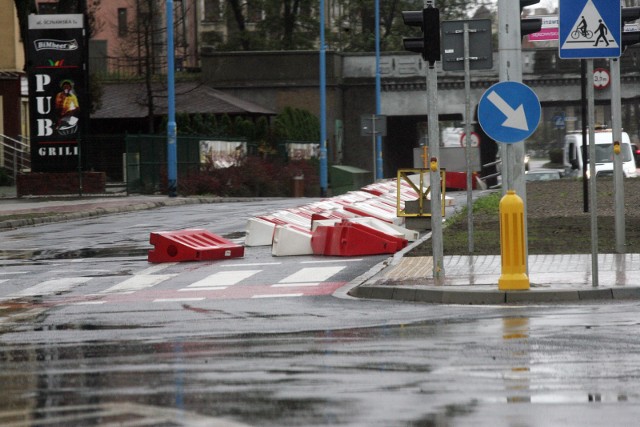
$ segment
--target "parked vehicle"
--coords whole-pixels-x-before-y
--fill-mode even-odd
[[[596,155],[595,162],[596,176],[613,175],[613,161],[614,157],[613,144],[613,135],[611,129],[599,129],[595,131],[595,141]],[[583,166],[582,145],[582,133],[578,131],[567,134],[564,139],[563,160],[566,176],[576,176],[581,174]],[[622,132],[620,157],[622,155],[622,163],[623,175],[628,178],[637,176],[636,171],[636,166],[629,136],[626,132]],[[587,133],[587,147],[589,143],[589,137]]]
[[[640,168],[640,144],[634,144],[636,145],[632,145],[632,148],[637,168]]]

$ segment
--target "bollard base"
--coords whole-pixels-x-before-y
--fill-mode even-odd
[[[498,288],[503,291],[510,290],[530,290],[530,284],[529,279],[527,275],[523,273],[517,273],[515,274],[502,274],[498,281]]]

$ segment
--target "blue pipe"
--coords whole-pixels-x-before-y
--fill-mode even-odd
[[[381,116],[381,86],[380,63],[380,9],[379,0],[375,0],[375,51],[376,55],[375,76],[376,104],[376,116]],[[374,180],[383,178],[382,138],[382,137],[379,133],[376,137],[376,170],[374,174]]]
[[[174,40],[173,17],[173,0],[166,0],[166,7],[167,31],[167,88],[168,97],[167,102],[168,107],[167,142],[167,155],[168,197],[176,197],[177,193],[177,130],[175,118],[175,87],[174,64]]]
[[[326,74],[325,29],[325,15],[324,0],[320,0],[320,88],[320,174],[320,180],[321,194],[323,197],[327,195],[328,181],[327,150],[326,111]]]

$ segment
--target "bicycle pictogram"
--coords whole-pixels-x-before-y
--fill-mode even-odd
[[[581,30],[575,29],[571,34],[571,38],[574,39],[582,38],[591,39],[593,38],[593,32],[590,30]]]
[[[571,38],[575,39],[582,38],[591,39],[593,36],[593,32],[587,28],[588,26],[587,22],[584,16],[582,16],[574,31],[571,32]]]

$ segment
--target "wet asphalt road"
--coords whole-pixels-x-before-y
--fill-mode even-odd
[[[266,249],[249,250],[245,260],[168,265],[151,273],[143,253],[150,230],[202,227],[230,236],[242,230],[250,209],[260,214],[274,207],[261,204],[249,207],[200,205],[112,216],[65,224],[54,224],[0,233],[5,254],[22,255],[22,259],[0,260],[1,297],[22,292],[21,297],[2,300],[0,307],[0,425],[201,425],[302,426],[344,425],[357,426],[473,426],[636,425],[640,415],[640,339],[639,304],[634,302],[510,307],[443,306],[385,301],[356,300],[345,296],[345,284],[386,257],[350,261],[309,257],[272,258]],[[236,286],[256,289],[307,268],[319,275],[331,268],[324,293],[294,296],[288,293],[267,298],[217,297],[211,289],[204,299],[161,301],[154,297],[183,289],[218,271],[260,271]],[[130,293],[102,293],[145,271],[148,276],[166,276],[166,280]],[[48,292],[28,293],[30,286],[53,277]],[[244,267],[240,263],[265,265]]]

